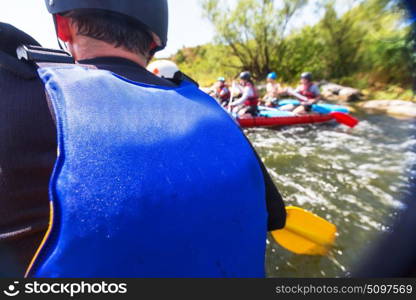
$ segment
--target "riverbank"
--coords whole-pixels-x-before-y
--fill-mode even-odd
[[[414,92],[410,89],[406,89],[394,85],[388,86],[381,85],[373,86],[372,88],[360,90],[352,87],[339,85],[334,83],[326,82],[320,82],[321,96],[324,100],[334,103],[340,104],[349,107],[351,112],[354,112],[356,108],[363,110],[368,113],[383,113],[396,118],[405,118],[416,119],[416,98]]]
[[[372,100],[368,101],[362,101],[354,105],[368,112],[374,112],[383,113],[393,117],[404,118],[416,118],[416,103],[411,101],[399,100]]]
[[[401,87],[393,85],[389,86],[375,86],[370,89],[365,89],[361,90],[349,87],[340,86],[335,84],[329,83],[321,86],[323,98],[332,102],[349,106],[353,109],[350,111],[354,112],[354,108],[358,108],[363,110],[368,113],[382,113],[401,119],[411,119],[416,118],[416,98],[414,92],[410,89],[405,89]]]
[[[365,99],[374,99],[395,100],[399,99],[405,101],[416,102],[416,96],[412,90],[410,89],[403,89],[396,87],[391,87],[391,88],[384,90],[364,90],[362,91],[364,95]]]

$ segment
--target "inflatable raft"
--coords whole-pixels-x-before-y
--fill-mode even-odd
[[[259,127],[272,127],[293,125],[306,124],[318,123],[322,123],[334,120],[334,117],[328,114],[309,114],[311,115],[295,116],[269,117],[261,117],[263,116],[248,118],[242,118],[236,119],[242,128]]]
[[[348,108],[339,105],[327,104],[314,104],[312,108],[313,113],[299,116],[287,111],[280,110],[277,108],[259,107],[259,116],[255,117],[240,118],[236,119],[242,128],[261,127],[273,127],[305,124],[322,123],[335,120],[335,117],[330,113],[337,112],[348,114],[349,112]],[[300,101],[296,100],[283,100],[279,102],[279,108],[289,104],[298,105]]]

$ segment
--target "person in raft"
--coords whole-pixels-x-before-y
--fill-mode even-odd
[[[218,101],[223,107],[227,106],[229,101],[230,101],[231,93],[229,88],[224,77],[219,77],[214,85],[210,94],[213,97],[218,100]]]
[[[276,82],[277,76],[276,72],[272,72],[267,75],[266,93],[262,100],[265,104],[267,106],[272,107],[276,105],[277,105],[280,95],[284,93],[279,83]]]
[[[61,50],[44,49],[30,36],[8,24],[0,23],[0,138],[1,142],[0,161],[0,246],[15,263],[16,272],[9,276],[23,276],[40,277],[265,277],[266,231],[284,228],[286,215],[282,199],[263,163],[240,128],[218,104],[189,80],[167,80],[151,73],[145,68],[155,53],[166,46],[168,27],[168,0],[100,0],[46,0],[46,5],[54,20],[58,37],[65,44],[71,55]]]
[[[301,115],[312,111],[312,105],[317,103],[320,99],[320,90],[318,86],[312,80],[312,75],[309,71],[301,74],[301,83],[294,92],[292,89],[287,92],[299,100],[300,100],[300,105],[295,107],[293,111],[296,114]]]
[[[232,103],[233,112],[240,116],[250,115],[251,116],[257,116],[258,112],[258,106],[259,98],[257,90],[251,78],[250,72],[244,71],[239,75],[240,80],[240,84],[242,91],[242,96],[234,101]]]

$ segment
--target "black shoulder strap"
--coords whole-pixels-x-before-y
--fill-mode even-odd
[[[62,50],[43,48],[39,46],[23,45],[18,47],[16,51],[17,57],[14,57],[7,53],[0,51],[0,68],[4,69],[13,74],[21,78],[28,80],[37,78],[37,74],[36,70],[38,64],[45,63],[71,64],[75,63],[73,57],[68,53]]]
[[[186,81],[196,85],[198,88],[199,86],[198,82],[193,79],[184,73],[180,71],[178,71],[174,74],[174,78],[168,78],[168,80],[169,80],[176,84],[176,85],[180,85],[182,83],[180,82]],[[167,79],[166,77],[165,79]]]
[[[43,48],[39,46],[23,45],[18,47],[16,51],[18,59],[37,63],[59,63],[74,64],[75,62],[74,58],[67,52],[63,50],[55,49]]]
[[[43,48],[39,46],[22,45],[16,49],[18,60],[21,64],[33,65],[35,73],[37,68],[46,67],[50,65],[56,66],[57,65],[63,65],[74,64],[75,61],[71,55],[63,50]],[[48,94],[45,89],[45,93],[48,106],[50,112],[54,122],[56,125],[56,118],[51,102],[49,94]]]

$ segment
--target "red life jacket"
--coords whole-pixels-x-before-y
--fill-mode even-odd
[[[227,100],[229,99],[231,95],[230,91],[227,86],[228,85],[223,85],[218,88],[217,89],[217,94],[221,100]],[[224,89],[225,91],[226,92],[222,95],[221,95]]]
[[[303,96],[309,99],[314,99],[316,96],[316,94],[310,90],[313,85],[313,83],[309,83],[309,84],[305,86],[305,85],[302,86],[302,90],[299,93]]]
[[[257,106],[258,104],[258,93],[256,87],[252,84],[248,82],[247,85],[248,86],[253,90],[253,96],[248,98],[244,103],[245,106]]]

